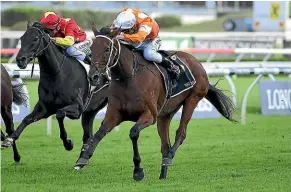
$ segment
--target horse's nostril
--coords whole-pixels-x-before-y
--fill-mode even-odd
[[[98,81],[98,75],[93,75],[92,78],[92,80],[96,81],[97,79]]]

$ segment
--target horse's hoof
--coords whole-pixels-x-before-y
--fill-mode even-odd
[[[16,164],[20,163],[21,157],[19,156],[14,156],[14,159],[15,163],[18,163]]]
[[[163,158],[162,161],[162,166],[173,166],[173,163],[171,158]]]
[[[79,170],[84,167],[80,165],[75,165],[72,170],[78,171]]]
[[[74,145],[72,140],[66,140],[68,141],[64,142],[64,146],[67,151],[71,151],[73,149]]]
[[[11,138],[9,137],[5,139],[1,145],[1,147],[5,148],[12,147],[13,143],[14,140]]]
[[[73,170],[79,170],[85,166],[89,163],[89,160],[84,158],[79,158],[76,164],[73,168]]]
[[[138,169],[140,170],[134,172],[133,177],[134,180],[137,181],[141,181],[144,177],[144,173],[143,168]]]

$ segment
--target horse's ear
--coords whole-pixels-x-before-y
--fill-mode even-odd
[[[119,31],[121,30],[117,28],[113,30],[111,30],[111,35],[112,37],[116,37],[117,36]]]
[[[92,23],[92,30],[94,34],[94,36],[96,36],[100,34],[96,27],[96,24],[94,23]]]
[[[28,21],[27,25],[27,29],[29,29],[32,25],[31,21]]]
[[[107,27],[104,27],[100,29],[100,34],[103,35],[109,35],[111,32],[111,28]]]

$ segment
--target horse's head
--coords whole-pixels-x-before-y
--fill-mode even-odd
[[[96,37],[93,42],[93,45],[91,46],[92,52],[92,61],[89,73],[89,77],[91,81],[95,82],[98,78],[100,73],[103,74],[107,72],[105,71],[116,65],[120,56],[120,44],[116,38],[115,39],[116,34],[111,31],[109,27],[104,27],[99,32],[95,29],[96,30],[93,29],[94,34]]]
[[[35,57],[40,56],[46,48],[47,48],[51,41],[48,34],[45,31],[45,26],[37,22],[36,22],[32,25],[31,26],[30,21],[27,26],[27,29],[23,36],[20,38],[21,42],[21,47],[19,52],[17,55],[16,59],[18,67],[22,69],[26,68],[28,63],[32,61]]]

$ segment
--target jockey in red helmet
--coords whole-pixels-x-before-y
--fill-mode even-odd
[[[63,18],[59,17],[56,13],[52,12],[47,12],[43,14],[41,18],[40,23],[44,24],[49,32],[49,33],[52,38],[51,38],[56,44],[66,48],[66,53],[70,56],[76,57],[78,59],[83,61],[86,60],[90,65],[91,61],[91,60],[89,56],[91,53],[90,47],[92,43],[93,42],[91,38],[87,38],[85,31],[80,27],[77,24],[74,19],[68,18]]]

